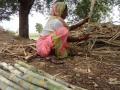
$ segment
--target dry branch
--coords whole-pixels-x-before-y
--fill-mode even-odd
[[[102,51],[92,51],[92,53],[99,54],[100,55],[101,54],[105,55],[106,54],[120,54],[120,51],[106,51],[100,50]]]
[[[110,42],[106,40],[98,39],[97,38],[96,43],[101,43],[108,44],[108,45],[120,47],[120,43],[113,41],[115,42]]]
[[[78,37],[68,37],[68,42],[81,42],[81,41],[89,39],[89,35],[87,33],[86,35]]]
[[[109,42],[114,40],[120,36],[120,32],[118,32],[118,33],[113,36],[113,37],[108,40]]]
[[[86,23],[87,22],[89,18],[88,17],[86,18],[80,22],[76,24],[69,27],[70,32],[71,31],[74,30],[79,27]]]

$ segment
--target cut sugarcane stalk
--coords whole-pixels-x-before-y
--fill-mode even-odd
[[[2,90],[7,90],[5,88],[7,87],[11,87],[13,90],[13,88],[17,90],[25,90],[25,88],[23,88],[16,84],[4,77],[0,75],[0,82],[1,82],[0,86],[1,90],[3,87],[4,89]],[[3,83],[5,85],[1,85]]]
[[[72,89],[73,90],[86,90],[86,89],[79,87],[77,87],[68,83],[67,83],[62,80],[58,79],[55,77],[41,70],[38,70],[32,66],[20,61],[16,63],[20,65],[23,67],[28,69],[29,72],[29,70],[40,75],[41,77],[41,75],[45,77],[53,80],[56,81],[56,82],[61,84]]]
[[[0,75],[1,75],[13,82],[21,86],[22,87],[26,89],[24,90],[45,90],[40,87],[34,85],[23,80],[19,78],[14,74],[8,74],[10,73],[3,71],[5,70],[0,69]]]
[[[10,86],[4,82],[0,80],[0,90],[18,90]]]
[[[14,74],[20,75],[18,74],[23,74],[23,72],[18,70],[14,67],[13,66],[8,64],[4,62],[2,62],[1,64],[0,62],[0,66],[1,68],[6,70]]]
[[[16,63],[22,66],[28,68],[26,69],[30,70],[34,72],[38,72],[38,70],[32,66],[20,61],[16,61]]]
[[[57,79],[53,76],[52,76],[45,72],[41,70],[38,70],[32,66],[29,65],[23,62],[16,62],[18,63],[13,66],[9,64],[4,63],[0,63],[0,75],[1,75],[7,79],[8,79],[9,82],[9,79],[11,83],[12,82],[19,86],[22,86],[20,87],[25,88],[25,90],[29,89],[30,90],[36,90],[35,86],[36,87],[37,87],[41,88],[40,90],[85,90],[87,90],[79,87],[74,86],[63,81],[59,79]],[[30,86],[32,86],[35,88],[30,88]],[[38,89],[38,90],[40,89],[36,88]],[[14,79],[11,79],[12,78]]]
[[[59,84],[58,82],[55,82],[54,80],[52,80],[46,77],[40,75],[31,71],[24,67],[22,67],[21,65],[18,64],[15,64],[15,67],[21,70],[22,71],[26,74],[26,77],[24,78],[25,80],[29,82],[33,82],[34,81],[34,84],[40,85],[38,85],[45,88],[47,88],[48,90],[73,90],[61,84]],[[27,73],[29,76],[27,76]],[[25,78],[28,77],[28,79]],[[35,82],[34,80],[36,80]],[[35,79],[35,78],[37,78]],[[30,78],[30,79],[29,79]],[[42,82],[42,83],[41,83]]]

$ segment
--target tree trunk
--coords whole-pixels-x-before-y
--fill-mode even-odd
[[[25,38],[29,38],[29,13],[32,6],[34,2],[34,0],[19,0],[20,5],[19,10],[19,36]]]
[[[19,36],[25,38],[29,38],[29,26],[28,21],[29,23],[28,19],[29,21],[28,17],[28,13],[24,10],[22,6],[21,6],[19,14]]]

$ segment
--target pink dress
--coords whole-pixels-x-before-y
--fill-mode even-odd
[[[36,46],[37,50],[37,54],[41,56],[42,57],[46,57],[50,55],[53,49],[55,53],[55,55],[59,58],[64,58],[68,56],[67,50],[68,46],[67,40],[69,33],[68,29],[64,23],[64,22],[60,20],[57,18],[53,18],[49,20],[47,24],[46,24],[49,28],[43,30],[43,32],[41,34],[42,38],[41,36],[37,41]],[[55,22],[55,20],[58,20],[58,22]],[[52,20],[53,20],[53,22],[49,21]]]

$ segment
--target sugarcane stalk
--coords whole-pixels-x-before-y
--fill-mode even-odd
[[[45,90],[40,87],[34,85],[23,80],[19,78],[14,74],[8,74],[10,73],[3,71],[5,70],[0,69],[0,75],[4,76],[4,77],[13,82],[24,88],[26,89],[24,90]]]
[[[4,88],[3,90],[7,90],[5,88],[6,88],[11,87],[12,89],[13,90],[13,88],[17,90],[25,90],[25,88],[23,88],[9,80],[3,76],[0,75],[0,80],[1,84],[0,83],[0,88]],[[2,83],[4,85],[1,85]]]
[[[32,66],[25,63],[21,61],[16,61],[16,63],[28,69],[29,70],[33,71],[34,72],[38,72],[38,70]]]
[[[17,65],[18,64],[23,67],[26,68],[31,71],[35,73],[37,73],[43,76],[45,76],[49,78],[53,77],[53,76],[41,70],[38,70],[34,67],[23,62],[19,61],[17,61]]]
[[[73,90],[86,90],[86,89],[72,85],[63,81],[63,80],[58,79],[55,77],[41,70],[38,70],[32,66],[20,61],[16,63],[25,68],[26,68],[31,71],[40,75],[40,76],[44,76],[45,77],[53,80],[56,81],[56,82],[61,84],[72,89]],[[22,69],[22,71],[23,71],[23,70]]]
[[[18,90],[10,86],[8,86],[8,83],[7,85],[4,81],[3,83],[0,79],[0,90]]]
[[[38,85],[41,82],[42,85],[44,81],[42,80],[40,82],[37,83],[36,81],[38,79],[35,78],[30,76],[30,75],[24,75],[24,76],[21,76],[21,75],[19,76],[19,74],[14,73],[16,70],[17,69],[18,72],[20,73],[19,71],[20,71],[20,70],[14,67],[9,65],[5,63],[0,63],[0,66],[2,66],[2,70],[4,68],[6,71],[10,71],[16,75],[19,76],[19,78],[23,79],[22,78],[24,78],[24,79],[29,79],[30,78],[31,81],[30,82],[32,81],[33,83]],[[30,67],[28,66],[28,67]],[[22,77],[22,78],[21,78]],[[51,85],[50,85],[51,86]],[[55,87],[55,86],[54,87]]]
[[[28,70],[27,68],[25,68],[18,64],[15,64],[15,67],[23,71],[25,74],[28,74],[26,75],[28,77],[28,79],[26,79],[26,77],[24,78],[24,80],[27,80],[28,82],[33,82],[35,84],[39,85],[40,86],[48,89],[48,90],[71,90],[70,88],[67,87],[66,86],[54,81],[55,81],[46,77],[40,75],[38,73],[35,73],[30,70]],[[40,82],[42,82],[41,84]],[[28,76],[28,75],[30,75]],[[35,78],[37,78],[35,79]],[[30,78],[30,79],[29,79]],[[35,80],[35,81],[34,80]]]
[[[0,64],[0,68],[3,68],[1,69],[6,70],[10,72],[11,73],[18,75],[21,74],[19,75],[23,74],[23,72],[17,69],[11,65],[8,64],[4,62],[3,62],[1,63]]]
[[[0,62],[0,68],[5,71],[10,72],[8,68],[6,68],[2,65],[1,64]]]

